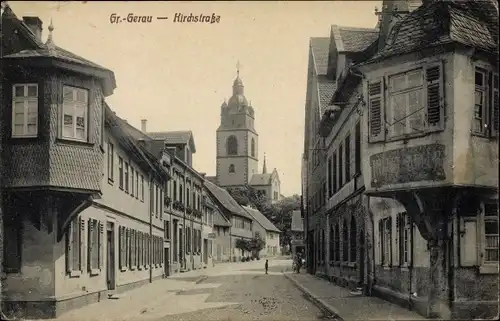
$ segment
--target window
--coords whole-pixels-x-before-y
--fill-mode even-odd
[[[333,158],[329,157],[327,163],[327,168],[328,174],[327,172],[328,178],[328,198],[332,197],[333,195],[333,190],[332,171],[333,170],[332,163],[332,159]]]
[[[103,259],[101,253],[103,238],[103,228],[102,223],[94,219],[89,219],[88,222],[88,249],[87,247],[88,253],[88,271],[92,273],[97,269],[99,269]]]
[[[340,262],[340,233],[339,224],[336,223],[335,225],[334,232],[334,261]]]
[[[155,217],[158,218],[159,208],[159,189],[157,185],[155,185],[155,203],[154,201],[155,207]]]
[[[71,223],[71,224],[66,235],[66,266],[67,272],[71,274],[77,271],[83,271],[83,257],[82,244],[84,244],[85,226],[85,222],[83,219],[75,218]]]
[[[139,189],[139,172],[140,171],[136,170],[136,192],[135,196],[137,200],[138,199]]]
[[[360,123],[359,121],[356,125],[355,130],[355,174],[357,174],[361,173],[361,130]]]
[[[141,200],[143,203],[144,199],[144,178],[142,174],[141,176]]]
[[[348,135],[345,139],[345,179],[346,183],[350,181],[351,177],[351,161],[350,156],[351,158],[350,151],[351,153],[350,146],[350,135]]]
[[[343,146],[341,145],[339,146],[338,157],[339,157],[338,162],[338,173],[339,189],[344,185],[343,182],[343,170],[344,172],[343,165]]]
[[[122,271],[126,266],[126,253],[127,249],[126,244],[126,229],[124,226],[120,226],[119,229],[119,266]]]
[[[337,176],[337,155],[335,151],[332,156],[332,184],[333,190],[332,195],[336,193],[338,189]]]
[[[36,137],[38,132],[38,84],[13,84],[12,109],[12,137]]]
[[[251,157],[255,157],[255,140],[253,137],[251,140]]]
[[[192,244],[191,235],[191,229],[192,228],[188,227],[186,229],[187,242],[186,242],[187,244],[186,249],[186,253],[190,253],[191,249],[191,242]]]
[[[476,66],[475,71],[474,106],[474,110],[472,124],[472,133],[488,136],[497,136],[498,130],[498,104],[499,106],[498,95],[499,79],[498,74],[490,72],[487,70]]]
[[[231,173],[235,173],[235,166],[234,164],[230,164],[229,167],[229,168],[228,172]]]
[[[120,189],[123,189],[124,181],[123,160],[120,156],[119,159],[119,185]]]
[[[399,242],[399,246],[400,266],[408,266],[410,263],[411,236],[412,226],[410,219],[410,216],[406,213],[398,213],[397,227]]]
[[[356,221],[354,217],[355,216],[351,217],[350,228],[350,242],[349,246],[350,250],[350,254],[349,261],[352,262],[356,262],[357,256],[357,230]]]
[[[334,261],[335,250],[334,235],[334,226],[332,225],[330,226],[329,241],[329,260],[330,262]],[[298,240],[298,237],[297,238]]]
[[[484,204],[484,263],[497,263],[499,260],[499,236],[498,213],[497,204]]]
[[[403,139],[409,136],[422,134],[443,129],[444,123],[444,114],[443,73],[442,63],[427,64],[424,68],[415,69],[389,76],[387,79],[383,78],[368,82],[369,142],[378,142],[387,139]],[[385,102],[386,83],[387,87],[388,103]]]
[[[17,219],[16,215],[9,215],[6,213],[4,218],[3,235],[4,246],[3,247],[4,255],[3,266],[6,273],[17,273],[21,272],[22,262],[21,260],[23,247],[22,244],[22,225],[21,221]],[[76,231],[78,234],[78,226],[76,226]],[[75,266],[79,267],[78,265]]]
[[[170,239],[170,221],[164,221],[164,238],[168,240]]]
[[[124,176],[125,176],[124,180],[125,188],[125,192],[128,193],[129,191],[129,165],[126,161],[125,164],[125,172]]]
[[[108,142],[107,150],[108,154],[108,180],[111,182],[113,182],[114,178],[114,145],[110,142]]]
[[[173,201],[177,201],[178,200],[177,197],[177,182],[175,179],[173,182]]]
[[[227,155],[237,155],[238,153],[238,145],[237,138],[233,135],[232,135],[228,137],[226,143]]]
[[[149,190],[150,192],[150,208],[151,214],[152,216],[155,212],[155,192],[154,187],[152,182],[151,181]]]
[[[88,127],[88,121],[87,117],[88,113],[88,91],[85,89],[67,86],[63,86],[63,101],[62,124],[62,136],[65,138],[84,141],[87,141]]]
[[[379,238],[381,265],[386,266],[392,266],[392,218],[388,217],[380,220],[379,223]]]
[[[342,261],[344,262],[348,262],[349,260],[349,226],[346,219],[344,219],[343,224],[343,250],[342,257],[343,255]]]
[[[135,171],[133,167],[131,165],[131,189],[130,194],[133,198],[134,196],[134,188],[135,184],[134,183]]]

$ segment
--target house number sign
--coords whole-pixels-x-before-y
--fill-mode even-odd
[[[407,183],[421,181],[441,181],[446,179],[444,168],[445,146],[441,144],[431,144],[405,148],[384,152],[370,156],[370,162],[372,175],[371,188],[378,188],[385,185]]]

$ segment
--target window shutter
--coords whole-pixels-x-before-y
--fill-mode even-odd
[[[460,217],[460,265],[464,267],[470,267],[478,265],[478,244],[477,221],[476,217]]]
[[[378,224],[379,234],[378,242],[377,247],[379,250],[379,252],[380,264],[383,265],[385,260],[384,255],[384,220],[379,220]]]
[[[103,246],[104,238],[104,226],[103,222],[99,222],[99,233],[98,246],[99,250],[98,261],[98,267],[101,271],[103,269],[104,255],[104,244]]]
[[[125,240],[126,248],[125,265],[129,267],[130,267],[130,230],[128,227],[126,230],[126,235]]]
[[[75,224],[71,224],[67,231],[66,236],[66,270],[69,274],[72,270],[72,250],[74,249],[73,244],[72,245],[73,239],[72,234],[78,232],[76,231],[75,230]]]
[[[123,266],[123,228],[121,225],[119,228],[119,268],[121,269]]]
[[[393,256],[393,238],[392,221],[392,217],[389,217],[388,219],[389,231],[389,266],[393,266],[394,265]]]
[[[492,87],[491,107],[492,105],[491,112],[491,119],[492,117],[491,126],[491,133],[492,137],[496,137],[498,136],[499,126],[499,116],[500,118],[499,111],[499,74],[497,73],[492,73]]]
[[[402,261],[402,256],[404,252],[403,245],[404,245],[403,238],[403,230],[404,226],[402,220],[402,214],[398,213],[396,217],[396,229],[395,233],[396,239],[396,247],[395,245],[396,254],[394,264],[396,266],[401,266],[403,259]]]
[[[80,220],[80,234],[79,232],[80,240],[80,245],[79,243],[80,250],[79,248],[80,254],[80,265],[79,267],[82,272],[84,271],[85,263],[85,252],[86,254],[85,247],[85,221],[82,217]]]
[[[444,97],[443,74],[443,62],[436,63],[426,66],[425,75],[427,90],[427,120],[429,131],[436,131],[444,129]]]
[[[368,105],[369,119],[368,123],[369,129],[369,142],[377,142],[385,140],[385,111],[384,94],[385,90],[384,77],[374,81],[368,82]]]

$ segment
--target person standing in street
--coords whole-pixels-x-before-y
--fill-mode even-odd
[[[268,261],[266,258],[265,267],[265,274],[268,274]]]

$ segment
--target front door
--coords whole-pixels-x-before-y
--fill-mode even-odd
[[[165,260],[164,269],[164,273],[165,277],[171,276],[170,275],[170,248],[164,248],[164,254]]]
[[[112,222],[108,222],[107,225],[107,262],[106,260],[107,266],[107,272],[106,276],[107,280],[107,289],[111,291],[115,289],[116,284],[115,275],[115,258],[114,253],[115,249],[114,238],[114,225]]]
[[[203,241],[203,259],[205,264],[208,264],[208,241],[209,240],[205,239]]]

